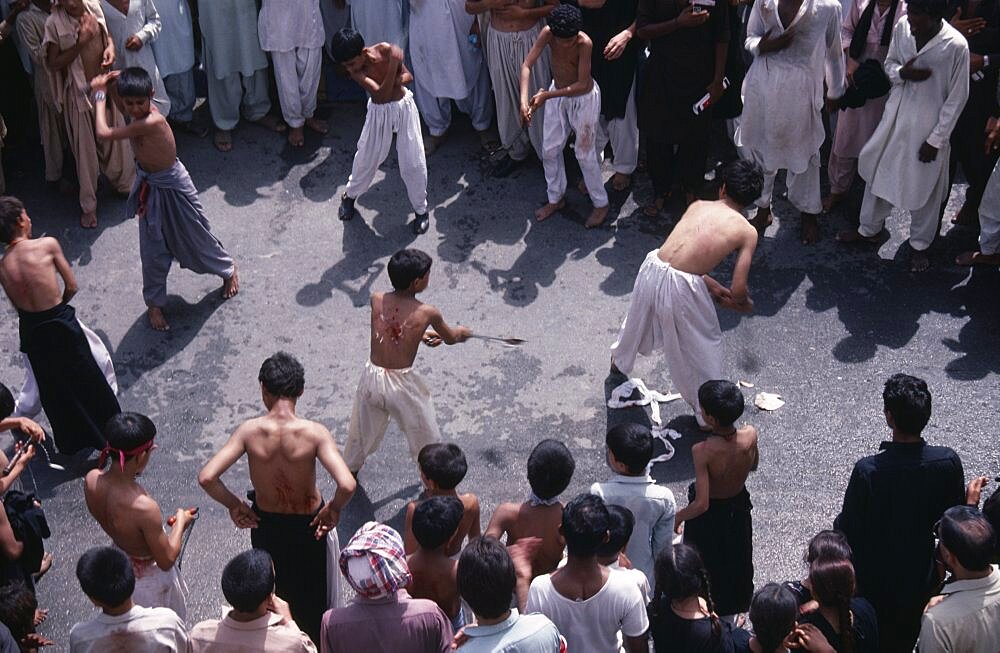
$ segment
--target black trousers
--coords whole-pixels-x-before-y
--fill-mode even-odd
[[[664,197],[670,193],[676,178],[685,192],[698,193],[704,184],[704,175],[708,153],[710,132],[706,129],[697,129],[691,137],[678,143],[673,143],[649,140],[646,148],[647,169],[653,184],[656,197]]]

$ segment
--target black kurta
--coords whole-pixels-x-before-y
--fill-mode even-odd
[[[603,7],[596,9],[581,8],[585,33],[593,40],[592,63],[592,76],[600,87],[601,95],[601,115],[608,120],[624,118],[628,98],[633,86],[640,48],[640,40],[636,37],[631,39],[620,57],[610,61],[605,58],[604,51],[611,39],[626,29],[636,20],[638,0],[607,0]]]

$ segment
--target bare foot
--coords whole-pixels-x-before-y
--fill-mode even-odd
[[[38,571],[34,574],[33,574],[35,582],[41,579],[48,571],[51,567],[54,559],[52,554],[46,551],[43,555]]]
[[[662,195],[656,197],[651,204],[647,205],[643,210],[644,214],[648,217],[657,217],[664,207],[667,196]]]
[[[836,240],[845,244],[863,243],[878,244],[880,239],[881,234],[874,236],[865,236],[856,230],[843,230],[837,233]]]
[[[235,296],[239,291],[239,279],[237,270],[235,264],[232,276],[227,279],[225,279],[221,290],[222,299],[229,299]]]
[[[49,613],[49,609],[36,609],[34,613],[33,621],[33,625],[36,627],[43,623],[47,618]]]
[[[328,133],[329,131],[328,123],[324,120],[313,118],[307,118],[305,121],[305,126],[317,133],[324,135]]]
[[[822,208],[824,212],[829,212],[841,204],[847,193],[836,193],[832,192],[822,200]]]
[[[96,211],[91,211],[89,212],[84,212],[81,216],[80,221],[81,227],[87,229],[91,229],[96,228],[98,223],[97,220]]]
[[[971,251],[960,254],[956,259],[957,265],[970,266],[978,265],[993,266],[1000,266],[1000,253],[988,255],[983,254],[979,251]]]
[[[435,136],[431,134],[428,134],[427,138],[424,139],[424,148],[425,156],[429,156],[437,150],[443,142],[445,138],[445,133],[439,136]]]
[[[757,211],[754,218],[750,222],[755,227],[758,232],[758,237],[763,238],[766,230],[773,222],[773,220],[770,207],[758,207]]]
[[[287,139],[289,144],[293,147],[302,147],[304,144],[304,132],[302,127],[291,127],[288,133]]]
[[[264,116],[251,122],[254,124],[269,130],[280,133],[283,132],[287,129],[287,125],[275,115],[269,114],[265,114]]]
[[[802,213],[800,220],[800,237],[802,244],[807,245],[814,244],[819,240],[820,230],[816,214],[808,213]]]
[[[585,223],[585,227],[589,229],[598,227],[604,223],[609,213],[609,204],[602,207],[594,207],[592,212]]]
[[[631,184],[631,176],[623,173],[615,173],[612,179],[612,188],[616,191],[621,192],[627,189]]]
[[[552,216],[555,213],[561,210],[565,205],[565,201],[561,198],[558,203],[548,203],[537,210],[535,213],[536,220],[540,222],[545,220]]]
[[[231,130],[225,130],[217,129],[214,134],[213,141],[214,146],[221,152],[228,152],[232,150],[232,134]]]
[[[170,330],[170,327],[164,316],[162,309],[158,307],[150,306],[147,312],[151,327],[155,330],[160,331],[166,331]]]
[[[587,188],[586,183],[584,179],[580,179],[577,185],[578,191],[585,196],[589,196],[589,192]]]
[[[914,251],[911,260],[911,266],[910,271],[912,272],[919,273],[927,271],[931,265],[930,259],[926,251]]]

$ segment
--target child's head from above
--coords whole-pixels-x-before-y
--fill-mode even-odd
[[[428,499],[420,503],[415,509],[412,522],[412,528],[414,536],[421,548],[429,551],[437,549],[447,544],[456,531],[464,514],[464,508],[462,502],[457,497],[447,496],[437,496]]]
[[[620,505],[606,504],[609,517],[609,537],[606,543],[601,546],[597,552],[598,557],[611,563],[626,547],[633,533],[635,521],[632,511]]]
[[[752,161],[738,160],[729,164],[724,171],[724,182],[719,191],[719,198],[722,199],[727,197],[733,200],[741,209],[753,204],[760,196],[763,188],[763,172],[760,166]]]
[[[655,585],[659,594],[672,601],[678,601],[697,596],[708,599],[710,597],[708,575],[699,552],[691,546],[683,544],[677,544],[670,547],[664,547],[657,555],[655,563]]]
[[[555,7],[549,15],[547,19],[548,26],[553,36],[558,39],[574,39],[582,28],[582,16],[579,8],[571,4],[563,3]]]
[[[452,490],[461,482],[466,474],[468,467],[465,455],[459,446],[453,443],[433,443],[423,447],[419,452],[417,461],[425,486],[432,490]]]
[[[90,548],[79,558],[76,568],[76,574],[82,590],[96,606],[106,609],[112,609],[120,606],[130,599],[134,591],[135,579],[131,562],[126,554],[117,548],[106,546]]]
[[[609,430],[606,436],[607,461],[612,470],[620,474],[632,476],[643,475],[652,457],[654,444],[652,435],[649,429],[643,425],[634,423],[622,423]]]
[[[799,607],[794,594],[786,586],[771,582],[767,584],[754,594],[750,608],[749,615],[754,627],[755,638],[765,653],[772,653],[778,649],[795,628]]]
[[[6,244],[20,236],[30,236],[30,229],[31,223],[23,204],[19,199],[13,196],[0,196],[0,241]]]
[[[144,69],[137,67],[130,67],[122,70],[116,81],[115,87],[124,107],[126,113],[133,119],[142,119],[149,115],[154,91],[152,81],[149,75]]]
[[[562,522],[559,528],[560,533],[565,541],[568,555],[574,557],[594,557],[609,538],[610,519],[608,510],[604,501],[596,495],[584,493],[577,496],[564,507],[562,514]]]
[[[9,389],[4,384],[0,383],[0,420],[5,419],[14,413],[15,406],[15,401],[13,396]]]
[[[275,575],[273,563],[269,554],[262,549],[250,549],[231,559],[224,568],[221,581],[222,591],[227,602],[236,610],[243,613],[253,613],[259,610],[262,604],[268,602],[275,586]]]
[[[344,66],[350,74],[357,74],[362,70],[365,64],[364,50],[365,46],[363,37],[356,30],[345,28],[334,34],[331,40],[331,55],[334,61]]]
[[[743,413],[745,408],[744,396],[736,384],[726,380],[711,380],[702,384],[698,391],[698,399],[705,422],[714,429],[730,429]]]
[[[469,543],[462,552],[458,562],[457,575],[457,583],[460,595],[478,617],[488,619],[496,619],[509,612],[511,600],[516,584],[516,576],[513,562],[505,546],[495,538],[488,536],[483,536]]]
[[[429,275],[433,261],[429,255],[418,249],[408,248],[396,252],[390,259],[387,265],[387,271],[391,282],[395,290],[417,293],[426,289],[429,283]]]
[[[927,385],[923,379],[900,373],[892,376],[886,381],[883,392],[884,412],[889,427],[900,433],[911,436],[919,436],[929,421],[932,407],[932,398]]]
[[[0,620],[9,630],[14,639],[19,642],[35,631],[34,619],[38,605],[35,593],[24,581],[17,580],[8,582],[0,587]]]
[[[262,396],[265,406],[269,409],[277,400],[282,398],[295,400],[302,395],[304,388],[304,368],[295,357],[288,353],[279,351],[264,361],[260,369],[258,377],[261,387]]]
[[[549,500],[554,498],[560,494],[568,487],[575,469],[575,461],[570,451],[563,443],[553,439],[544,439],[536,445],[529,456],[527,463],[527,477],[533,493],[538,499]]]
[[[119,468],[124,471],[125,463],[134,459],[136,463],[135,473],[138,475],[147,466],[152,451],[155,447],[154,441],[156,433],[155,425],[147,416],[132,412],[122,412],[111,417],[105,426],[104,433],[107,444],[102,456],[101,463],[106,458],[111,460],[111,469]]]

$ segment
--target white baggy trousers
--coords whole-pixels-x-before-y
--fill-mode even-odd
[[[595,81],[590,92],[578,96],[558,97],[547,100],[544,105],[543,142],[543,164],[547,187],[548,203],[557,204],[565,194],[567,183],[563,153],[571,131],[577,136],[573,148],[594,207],[604,207],[608,205],[608,197],[601,177],[601,162],[596,145],[599,132],[600,90]],[[555,83],[551,82],[550,89],[555,90]]]

